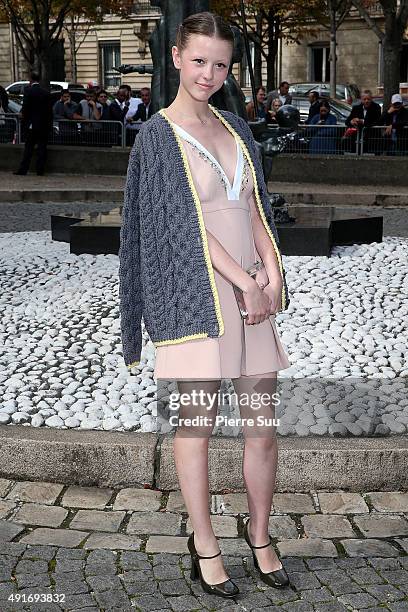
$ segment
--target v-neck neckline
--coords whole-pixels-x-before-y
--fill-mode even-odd
[[[184,135],[185,139],[190,141],[196,146],[217,166],[224,177],[228,188],[231,193],[235,193],[237,186],[238,179],[240,179],[240,160],[241,162],[240,148],[238,142],[234,139],[236,143],[236,162],[234,175],[234,179],[232,185],[231,184],[226,173],[221,165],[218,161],[204,145],[188,132],[182,128],[177,124],[173,123],[174,127],[183,135]]]
[[[187,140],[191,140],[199,148],[204,152],[211,161],[216,164],[225,179],[229,194],[236,194],[237,188],[237,184],[241,182],[242,178],[242,162],[243,160],[241,148],[236,137],[232,134],[233,137],[236,144],[236,162],[232,186],[222,166],[218,161],[204,145],[183,128],[170,119],[163,108],[159,112],[163,114],[174,128],[181,131],[185,135]],[[209,106],[214,115],[215,114],[210,104]]]

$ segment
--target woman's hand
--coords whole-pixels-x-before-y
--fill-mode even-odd
[[[271,307],[269,314],[276,314],[276,312],[280,311],[282,307],[282,294],[283,282],[281,276],[280,278],[272,279],[266,286],[263,290],[264,294],[266,294],[270,300]]]
[[[269,278],[267,272],[265,268],[261,268],[255,275],[255,279],[260,288],[263,289],[269,282]]]
[[[271,300],[265,292],[265,290],[260,289],[258,284],[254,279],[250,279],[253,281],[247,290],[243,292],[243,297],[247,313],[248,311],[248,316],[245,320],[246,324],[258,324],[269,318],[271,307]]]

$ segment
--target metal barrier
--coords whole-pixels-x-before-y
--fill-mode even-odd
[[[379,155],[402,156],[408,156],[408,126],[400,126],[393,130],[389,131],[386,126],[375,126],[368,128],[363,128],[362,133],[360,152],[361,155]]]
[[[7,115],[0,114],[0,143],[9,143],[16,144],[20,141],[19,134],[19,122],[17,117],[11,117]]]
[[[278,149],[278,141],[283,139],[285,143],[283,150],[284,153],[314,154],[327,154],[342,155],[347,154],[358,155],[360,143],[359,133],[353,131],[349,131],[345,125],[299,125],[297,129],[274,127],[269,127],[261,139],[270,138],[269,142],[264,145],[266,152],[272,153]]]
[[[408,126],[402,126],[388,135],[385,126],[376,126],[356,131],[344,125],[307,125],[301,124],[295,129],[270,126],[260,135],[259,140],[264,142],[265,152],[271,154],[278,152],[313,155],[393,155],[408,156]],[[71,146],[132,147],[137,130],[127,130],[125,125],[118,121],[96,120],[64,120],[54,121],[48,143]],[[21,115],[8,113],[0,116],[0,143],[22,144],[26,138],[21,129]]]
[[[301,150],[294,152],[301,152],[311,154],[322,154],[343,155],[347,153],[357,155],[359,146],[359,133],[351,133],[344,125],[321,125],[311,125],[299,126]]]
[[[92,146],[109,147],[114,146],[125,147],[125,127],[120,121],[98,120],[65,120],[54,121],[52,133],[48,141],[51,144],[57,144],[73,146]]]

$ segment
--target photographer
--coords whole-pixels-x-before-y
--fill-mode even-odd
[[[315,91],[311,91],[308,95],[309,102],[310,104],[308,116],[307,121],[306,119],[305,124],[310,124],[312,121],[313,117],[319,115],[320,111],[321,102],[319,98],[319,92]]]
[[[77,104],[71,100],[71,95],[68,89],[66,89],[61,91],[61,98],[53,105],[54,132],[56,140],[62,144],[75,144],[77,140],[77,127],[75,123],[68,121],[73,119],[74,114],[77,110]]]
[[[101,110],[100,108],[101,115],[100,119],[103,120],[109,120],[111,119],[110,108],[110,104],[108,94],[106,90],[102,89],[98,92],[97,97],[97,101],[101,106]]]
[[[53,116],[55,121],[59,121],[65,119],[73,119],[73,115],[77,110],[77,104],[71,100],[71,95],[68,89],[66,89],[61,91],[61,96],[60,100],[55,103],[53,107]]]
[[[364,127],[364,153],[373,153],[378,152],[378,132],[372,127],[380,125],[381,113],[381,109],[380,105],[373,101],[371,90],[363,90],[361,97],[361,104],[353,106],[349,116],[345,122],[348,129],[346,133],[347,136],[344,142],[348,151],[355,151],[357,134],[361,135]]]
[[[126,86],[122,86],[118,89],[115,100],[111,103],[110,108],[110,115],[112,120],[117,121],[124,123],[124,121],[130,106],[130,97],[128,89]]]
[[[266,113],[267,117],[266,119],[268,124],[270,124],[279,127],[279,122],[277,118],[277,114],[279,110],[283,105],[281,100],[279,99],[281,98],[274,98],[272,101],[271,105],[271,109]]]
[[[402,96],[397,93],[392,96],[391,100],[391,104],[388,110],[384,111],[381,118],[381,124],[386,126],[384,135],[385,139],[385,148],[388,154],[393,154],[404,153],[408,148],[408,110],[403,104]]]
[[[73,115],[74,120],[84,121],[81,127],[81,139],[83,144],[88,145],[99,145],[101,139],[100,135],[102,126],[95,123],[101,119],[102,113],[102,106],[96,99],[96,92],[92,89],[87,89],[85,99],[80,101],[76,110]]]
[[[307,130],[307,134],[311,136],[309,147],[309,153],[314,154],[336,154],[336,140],[337,132],[336,127],[326,127],[329,126],[335,126],[337,122],[336,116],[330,112],[331,108],[329,102],[326,100],[322,100],[319,109],[319,114],[314,115],[310,122],[310,126],[321,126],[319,127],[311,127]]]
[[[86,90],[85,99],[80,101],[76,110],[73,115],[73,118],[77,120],[91,120],[96,121],[101,119],[101,114],[102,108],[101,104],[97,102],[96,97],[96,92],[92,89]]]

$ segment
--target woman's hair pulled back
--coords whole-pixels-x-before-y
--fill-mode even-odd
[[[205,11],[206,12],[197,13],[190,15],[184,19],[182,23],[178,26],[175,43],[180,52],[187,46],[190,36],[194,34],[216,37],[222,40],[229,41],[234,47],[234,35],[232,30],[228,23],[220,16],[211,12]]]

